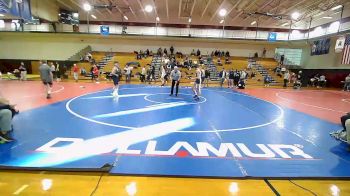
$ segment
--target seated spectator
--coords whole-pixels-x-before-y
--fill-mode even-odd
[[[197,51],[196,55],[199,56],[201,55],[201,53],[199,49],[197,49]]]
[[[244,79],[240,79],[238,85],[238,89],[245,89],[245,80]]]
[[[230,57],[230,55],[229,51],[226,51],[226,52],[225,56],[228,57]]]
[[[350,73],[345,79],[344,83],[344,87],[343,90],[345,91],[349,91],[350,89]]]
[[[231,64],[230,57],[226,56],[225,59],[225,64]]]
[[[320,88],[325,87],[326,83],[326,77],[322,74],[319,79],[318,84],[318,88]]]
[[[87,73],[85,68],[83,66],[80,71],[80,74],[83,76],[85,76]]]
[[[269,87],[270,83],[270,77],[267,75],[265,75],[264,78],[264,85],[265,87]]]
[[[217,62],[218,66],[222,66],[223,65],[220,58],[218,58]]]
[[[15,105],[11,105],[8,100],[5,99],[0,97],[0,143],[2,143],[14,141],[9,135],[9,133],[12,129],[12,124],[11,126],[12,119],[17,113],[18,115],[18,111],[15,107]]]
[[[314,77],[310,78],[310,85],[314,87],[318,84],[319,78],[319,74],[316,74]]]
[[[196,54],[194,48],[191,53],[191,56],[195,56]]]

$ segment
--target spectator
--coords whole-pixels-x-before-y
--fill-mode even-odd
[[[170,48],[171,55],[175,54],[174,53],[174,47],[172,45]]]
[[[231,69],[228,74],[228,79],[229,77],[228,82],[228,88],[233,88],[234,78],[234,73],[233,69]]]
[[[285,57],[283,53],[280,58],[280,65],[284,65],[284,61]]]
[[[86,76],[86,72],[87,73],[85,68],[83,66],[80,72],[80,73],[82,76]]]
[[[226,51],[226,52],[225,56],[228,57],[230,57],[230,55],[229,51]]]
[[[238,89],[245,89],[245,80],[244,79],[240,79],[238,85]]]
[[[50,70],[51,68],[51,72],[53,76],[53,79],[57,78],[56,77],[56,68],[53,62],[51,62],[50,66],[51,64]]]
[[[140,74],[140,78],[141,82],[143,82],[144,84],[146,75],[146,70],[145,66],[143,66]]]
[[[256,60],[258,57],[258,52],[255,52],[254,57]]]
[[[157,52],[157,55],[160,56],[162,55],[162,49],[160,47]]]
[[[240,78],[240,72],[236,69],[234,73],[234,86],[238,86],[238,85]]]
[[[197,56],[199,57],[201,54],[200,50],[198,48],[197,50]]]
[[[322,74],[319,78],[318,85],[318,86],[316,87],[321,88],[325,87],[326,83],[326,79],[325,75]]]
[[[23,62],[22,61],[19,68],[20,74],[20,80],[23,81],[27,80],[27,71]]]
[[[208,82],[209,84],[210,76],[210,72],[208,68],[206,68],[205,71],[205,82],[207,87],[209,87]]]
[[[263,47],[262,58],[266,58],[266,49],[264,48]]]
[[[99,70],[96,64],[94,64],[92,68],[92,80],[95,80],[97,84],[98,82],[99,84]]]
[[[346,77],[344,82],[344,86],[343,90],[345,91],[349,91],[350,89],[350,74],[347,76]]]
[[[61,81],[61,75],[60,64],[59,66],[58,62],[56,62],[56,71],[55,69],[56,77],[56,81],[59,82]]]
[[[222,66],[222,63],[220,58],[218,58],[217,62],[218,66]]]
[[[284,74],[284,83],[283,87],[285,87],[286,88],[288,83],[289,83],[290,76],[289,71],[286,71]]]
[[[125,74],[126,78],[126,83],[130,83],[131,79],[131,76],[133,67],[128,65],[128,63],[124,69]]]
[[[194,48],[191,53],[191,56],[195,56],[196,54]]]
[[[315,74],[314,77],[310,78],[310,85],[314,87],[317,86],[319,79],[319,74]]]
[[[264,77],[264,85],[265,87],[269,87],[270,85],[270,78],[267,73]]]
[[[167,57],[168,53],[167,50],[168,49],[164,48],[164,53]]]
[[[220,87],[222,88],[224,82],[225,82],[227,75],[226,70],[225,72],[225,68],[224,67],[220,73],[219,72],[220,82]]]
[[[73,66],[73,75],[75,82],[78,82],[79,71],[79,67],[75,64]]]
[[[15,107],[15,105],[11,105],[7,99],[0,97],[0,143],[2,143],[14,141],[14,139],[9,136],[9,132],[13,129],[12,128],[11,122],[12,124],[12,119],[17,113],[18,115],[18,111]]]

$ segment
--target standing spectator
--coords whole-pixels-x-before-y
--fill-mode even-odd
[[[229,74],[228,79],[229,77],[228,82],[228,88],[233,88],[234,78],[234,72],[232,68],[231,71],[230,69],[228,76]]]
[[[284,61],[285,57],[283,53],[280,58],[280,65],[284,65]]]
[[[220,87],[222,88],[224,82],[225,82],[227,75],[226,70],[225,72],[225,68],[224,67],[220,73],[219,72],[220,82]]]
[[[50,68],[47,64],[47,61],[45,60],[41,61],[40,60],[40,65],[39,70],[41,79],[46,88],[46,98],[49,99],[51,98],[51,91],[53,84],[53,78],[52,73]]]
[[[152,79],[155,83],[156,82],[155,73],[155,65],[153,64],[151,65],[150,66],[150,76],[149,85],[151,82]]]
[[[75,82],[78,82],[79,71],[79,67],[75,64],[73,66],[73,75]]]
[[[240,74],[238,70],[236,69],[234,73],[234,86],[238,86],[238,85],[240,78]]]
[[[55,75],[56,71],[56,68],[53,62],[50,63],[51,67],[50,67],[54,80],[56,77],[56,73]]]
[[[167,57],[168,53],[167,50],[168,49],[164,48],[164,55],[166,55]]]
[[[203,83],[206,83],[206,86],[209,87],[208,83],[209,85],[210,76],[210,72],[208,68],[206,68],[205,71],[205,82]]]
[[[266,58],[266,49],[264,48],[263,47],[262,58]]]
[[[345,91],[349,91],[350,89],[350,73],[345,79],[344,83],[344,87],[343,90]]]
[[[284,83],[283,87],[285,87],[286,88],[288,83],[289,83],[290,76],[289,71],[286,71],[284,74]]]
[[[131,79],[132,66],[129,66],[128,63],[124,69],[125,74],[126,78],[126,83],[130,83]]]
[[[198,57],[202,54],[201,53],[199,49],[197,49],[197,53],[196,53]]]
[[[96,83],[99,83],[99,70],[96,64],[94,64],[92,68],[92,79],[96,81]]]
[[[157,52],[157,55],[160,56],[162,55],[162,49],[160,47]]]
[[[166,77],[166,74],[165,65],[161,65],[160,70],[161,74],[160,78],[161,80],[161,86],[164,86],[166,82],[165,75]]]
[[[25,75],[27,75],[27,71],[23,62],[22,61],[19,68],[20,74],[20,80],[23,81],[27,80],[27,76]]]
[[[61,81],[61,75],[60,64],[59,66],[58,62],[56,62],[56,71],[55,69],[56,77],[56,81],[59,82]]]
[[[170,48],[171,55],[175,54],[174,53],[174,47],[172,45]]]
[[[181,77],[181,72],[179,71],[177,65],[176,67],[175,65],[174,70],[171,71],[170,77],[172,81],[171,91],[170,96],[174,95],[173,94],[175,84],[176,86],[176,92],[175,96],[178,96],[178,90]]]
[[[141,71],[140,78],[141,82],[143,82],[144,84],[146,75],[146,70],[145,66],[143,66]]]

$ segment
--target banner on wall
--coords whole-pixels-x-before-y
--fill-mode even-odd
[[[328,54],[329,53],[330,43],[330,38],[326,38],[326,39],[317,40],[312,42],[311,51],[311,56],[318,55]]]
[[[275,32],[269,32],[268,37],[268,41],[271,42],[275,42],[277,38],[277,33]]]
[[[5,14],[9,14],[27,20],[31,20],[32,17],[31,14],[30,0],[0,0],[0,13]]]
[[[105,36],[109,35],[109,26],[100,26],[100,31],[101,35],[107,35]]]
[[[345,37],[343,36],[341,37],[339,37],[336,42],[335,48],[335,52],[337,53],[341,53],[343,51],[345,44]]]
[[[350,64],[350,35],[347,35],[345,40],[343,53],[342,60],[341,64]]]

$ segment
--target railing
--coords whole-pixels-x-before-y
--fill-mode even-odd
[[[88,46],[86,47],[75,54],[68,59],[68,61],[80,61],[81,59],[81,57],[85,57],[86,53],[91,52],[92,50],[91,46]]]

